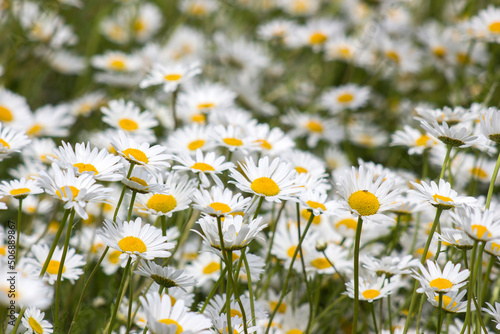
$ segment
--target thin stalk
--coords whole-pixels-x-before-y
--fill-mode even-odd
[[[203,313],[209,302],[213,296],[214,296],[218,286],[219,286],[223,279],[226,273],[227,269],[228,268],[223,268],[225,269],[222,269],[221,273],[218,279],[215,283],[212,289],[206,299],[200,311],[200,313]]]
[[[313,307],[312,298],[311,288],[308,280],[307,273],[305,268],[305,264],[303,251],[301,245],[299,251],[300,256],[300,260],[305,282],[309,305],[309,314],[308,321],[306,329],[306,333],[309,332],[313,316],[313,311],[314,311]],[[298,240],[301,236],[300,217],[300,204],[296,202],[297,225]],[[310,215],[314,217],[313,211],[310,211]]]
[[[334,264],[328,257],[326,254],[325,250],[322,251],[322,252],[325,258],[328,262],[333,268],[336,273],[342,281],[345,286],[346,280],[343,275],[339,272]]]
[[[475,263],[478,243],[479,242],[475,241],[474,244],[472,251],[470,264],[471,276],[469,276],[469,281],[467,304],[466,319],[465,317],[464,328],[468,325],[468,330],[470,334],[471,324],[471,308],[472,292],[474,287],[473,272],[475,267]]]
[[[26,310],[26,307],[23,307],[20,312],[16,320],[14,327],[12,331],[12,334],[17,334],[17,331],[21,323],[21,320]]]
[[[416,329],[416,333],[417,333],[421,332],[419,331],[420,327],[421,317],[422,312],[424,303],[425,303],[425,298],[423,294],[420,298],[420,302],[417,317]]]
[[[231,283],[230,285],[231,279],[227,279],[226,286],[226,307],[227,323],[228,333],[233,333],[231,325]],[[228,276],[232,274],[232,251],[228,251],[226,254],[226,265],[228,269]]]
[[[254,214],[253,219],[256,219],[258,215],[260,212],[260,210],[264,200],[264,196],[260,196],[257,206],[256,210]]]
[[[21,229],[22,213],[22,206],[23,198],[19,198],[19,206],[18,211],[17,228],[16,238],[15,253],[15,265],[17,265],[19,256],[19,241]]]
[[[370,310],[371,308],[371,313],[374,326],[375,333],[378,334],[379,332],[378,330],[376,318],[375,311],[374,303],[373,302],[369,304],[371,304]]]
[[[132,193],[127,217],[127,221],[130,221],[132,216],[134,204],[137,193],[138,192],[134,190]]]
[[[357,334],[357,325],[359,309],[359,254],[360,242],[362,227],[363,222],[361,216],[358,219],[356,230],[354,250],[354,311],[352,327],[352,334]]]
[[[167,225],[166,216],[164,215],[162,215],[158,218],[160,218],[162,233],[163,236],[166,236]]]
[[[254,301],[253,289],[251,277],[250,267],[247,260],[246,255],[245,249],[243,249],[242,252],[242,256],[245,267],[245,269],[247,277],[248,288],[250,303],[251,308],[252,324],[254,326],[256,326],[255,308]]]
[[[388,309],[389,326],[389,330],[390,334],[393,334],[392,318],[391,301],[391,297],[390,293],[387,297]],[[388,285],[390,282],[390,277],[388,280]]]
[[[486,202],[485,209],[489,209],[489,208],[491,201],[494,188],[494,186],[500,167],[500,153],[499,155],[496,162],[490,183],[488,191],[487,198]]]
[[[75,213],[75,209],[72,209],[67,228],[64,247],[60,263],[59,262],[58,274],[56,283],[55,302],[55,311],[54,320],[58,322],[59,316],[59,307],[60,287],[62,279],[62,275],[65,261],[67,253],[69,247],[69,243],[71,235]]]
[[[132,266],[130,266],[130,270],[129,275],[130,278],[129,283],[129,296],[128,307],[127,326],[127,334],[131,331],[130,330],[132,322],[132,316],[131,318],[132,312],[133,292],[133,281],[132,270]],[[161,297],[161,293],[160,291],[160,295]],[[161,286],[160,290],[162,288]]]
[[[176,112],[176,103],[178,91],[179,89],[177,88],[172,94],[172,105],[171,103],[172,111],[172,116],[174,128],[174,130],[176,130],[178,126],[178,122]]]
[[[437,325],[436,334],[440,334],[441,332],[442,325],[443,319],[443,312],[442,308],[443,304],[443,293],[439,293],[439,301],[438,306],[439,310],[438,311],[438,320]]]
[[[113,216],[113,221],[116,222],[116,220],[119,210],[120,207],[124,198],[124,197],[127,187],[123,186],[122,191]],[[132,173],[135,163],[131,161],[130,165],[126,178],[129,179]]]
[[[480,298],[481,301],[484,301],[486,296],[487,289],[491,272],[493,266],[495,261],[495,257],[494,256],[490,256],[490,260],[488,264],[487,270],[485,274],[482,290]]]
[[[451,145],[447,145],[447,150],[446,154],[442,167],[440,175],[440,179],[443,179],[446,168],[450,157],[451,149],[452,151],[452,147]]]
[[[41,272],[39,276],[39,279],[41,279],[45,273],[51,260],[51,259],[63,230],[71,210],[72,209],[67,209],[69,210],[65,210],[62,220],[60,224],[54,240],[49,251],[47,258],[42,268]]]
[[[125,267],[124,272],[121,281],[117,295],[116,303],[114,308],[112,314],[109,324],[108,330],[108,334],[112,333],[118,310],[121,303],[122,296],[123,296],[126,279],[130,270],[131,262],[132,258],[130,256]]]

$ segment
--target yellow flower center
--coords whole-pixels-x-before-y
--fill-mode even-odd
[[[344,58],[348,58],[351,57],[352,52],[351,51],[349,48],[345,47],[340,47],[338,51],[339,51],[339,52]]]
[[[12,196],[16,196],[28,194],[30,193],[30,189],[28,188],[20,188],[16,189],[12,189],[10,192],[10,193]]]
[[[394,62],[395,63],[399,64],[400,60],[400,56],[394,51],[387,51],[385,54],[387,58]]]
[[[449,309],[453,308],[457,306],[457,304],[455,301],[450,307],[449,304],[451,303],[452,299],[451,297],[444,295],[443,294],[442,300],[442,304],[444,308],[448,308]],[[439,304],[439,295],[438,295],[434,297],[435,301],[437,301]]]
[[[423,254],[424,250],[424,248],[418,248],[415,252],[415,254],[416,256],[421,258]],[[430,259],[434,256],[433,252],[429,251],[428,251],[426,255],[425,261],[426,260]]]
[[[0,249],[0,255],[5,256],[6,254],[6,246],[1,246]]]
[[[447,290],[452,288],[453,287],[453,283],[449,280],[444,278],[437,278],[435,279],[434,279],[429,283],[431,287],[436,289],[440,291],[443,290]]]
[[[209,205],[209,206],[215,210],[217,212],[219,212],[219,210],[222,214],[227,213],[231,211],[231,209],[227,204],[218,202],[214,202]]]
[[[474,167],[469,170],[470,173],[478,178],[483,179],[487,178],[488,176],[488,175],[485,170],[482,169],[478,167]]]
[[[308,170],[305,168],[298,166],[294,168],[296,169],[295,170],[300,174],[304,173],[308,173]]]
[[[116,250],[109,255],[109,262],[111,262],[113,264],[117,264],[119,261],[119,257],[121,254],[121,252]]]
[[[147,205],[147,207],[151,209],[157,211],[155,212],[167,213],[173,210],[177,206],[177,202],[175,198],[171,195],[161,194],[155,194],[148,200]]]
[[[492,242],[491,245],[491,251],[496,253],[500,251],[500,244],[498,243]],[[5,251],[4,249],[4,254],[2,255],[5,255]]]
[[[376,196],[370,192],[366,190],[359,190],[350,195],[348,202],[349,206],[353,209],[357,211],[361,216],[367,216],[371,215],[376,214],[380,206],[380,204]]]
[[[198,3],[191,5],[191,7],[189,9],[189,13],[195,16],[203,16],[207,13],[207,9],[201,4],[199,3]]]
[[[434,55],[439,58],[444,58],[447,52],[445,48],[441,46],[436,46],[438,47],[434,47],[432,51],[433,51]]]
[[[488,27],[491,33],[498,34],[500,34],[500,22],[494,22],[492,23],[488,26]]]
[[[345,93],[340,95],[339,95],[337,99],[339,103],[346,103],[351,102],[354,98],[353,94],[349,93]]]
[[[195,140],[189,143],[188,145],[188,149],[192,151],[196,151],[195,150],[200,148],[204,146],[205,142],[205,140],[201,139],[197,140]]]
[[[281,303],[277,310],[278,313],[285,313],[287,308],[287,304],[285,303]],[[270,308],[273,310],[275,309],[278,303],[274,301],[272,301],[268,304],[270,304]]]
[[[215,272],[220,270],[220,263],[216,262],[210,262],[208,265],[203,268],[203,274],[211,274]]]
[[[46,271],[50,274],[57,275],[60,267],[60,261],[52,260],[49,263],[49,264]],[[65,271],[65,266],[63,266],[62,273],[66,272]]]
[[[287,254],[290,258],[292,258],[294,254],[297,247],[298,246],[292,246],[288,249]],[[300,252],[298,252],[296,258],[300,259]],[[304,251],[303,249],[303,253],[305,253]]]
[[[74,199],[78,196],[79,192],[79,188],[78,190],[75,186],[67,186],[61,188],[63,193],[64,197],[68,197],[68,194],[67,196],[65,188],[70,188],[70,191],[71,189],[73,199]],[[56,194],[60,199],[63,199],[61,194],[59,190],[58,191],[57,189]]]
[[[191,166],[192,169],[196,169],[202,171],[202,172],[211,171],[215,171],[215,169],[210,165],[206,163],[200,162],[198,162]]]
[[[357,221],[351,218],[345,218],[347,219],[343,219],[336,223],[336,227],[338,230],[341,226],[345,226],[345,228],[349,229],[356,230],[357,226]]]
[[[381,292],[375,289],[369,289],[364,291],[363,290],[362,294],[365,299],[373,299],[379,296]]]
[[[91,164],[79,163],[77,163],[72,166],[78,168],[79,172],[79,173],[88,172],[94,172],[94,175],[97,175],[98,173],[97,169]]]
[[[39,135],[42,129],[43,129],[43,125],[36,123],[27,130],[27,135],[34,136]]]
[[[243,144],[243,143],[240,139],[234,138],[228,137],[230,138],[224,138],[223,141],[226,144],[230,146],[242,146]]]
[[[129,148],[127,149],[126,149],[122,152],[125,157],[129,160],[132,160],[144,163],[145,164],[147,164],[149,161],[145,153],[140,150],[133,148]]]
[[[36,334],[42,334],[44,333],[43,328],[39,322],[35,319],[32,317],[31,316],[28,320],[29,325]]]
[[[191,120],[196,123],[205,123],[206,121],[206,117],[205,115],[200,113],[201,114],[194,114],[191,116]]]
[[[304,219],[309,220],[312,214],[308,209],[304,209],[301,214]],[[316,225],[319,225],[321,222],[321,217],[319,214],[318,216],[314,216],[312,223]]]
[[[492,235],[487,228],[483,225],[473,224],[475,225],[471,225],[471,228],[474,233],[474,230],[476,234],[478,238],[478,239],[482,239],[484,237],[488,238]]]
[[[183,328],[177,321],[170,319],[161,319],[157,321],[159,322],[168,325],[174,325],[176,326],[176,330],[175,334],[180,334],[183,332]]]
[[[331,266],[327,259],[323,258],[318,258],[311,261],[311,265],[315,267],[315,268],[322,269],[330,268]]]
[[[319,208],[325,211],[326,211],[326,208],[324,204],[318,202],[312,201],[306,201],[307,205],[313,209],[317,209]]]
[[[138,129],[138,123],[135,121],[131,119],[126,118],[122,118],[118,123],[121,128],[126,131],[134,131]]]
[[[232,318],[236,316],[240,317],[241,319],[242,315],[241,312],[235,309],[231,309],[230,311],[231,317]]]
[[[118,245],[122,250],[124,252],[137,252],[142,253],[147,251],[147,247],[146,246],[142,240],[136,237],[132,236],[128,236],[118,241]]]
[[[416,145],[419,146],[426,146],[428,142],[431,138],[428,136],[424,134],[425,135],[420,136],[415,142]]]
[[[318,121],[311,120],[306,124],[306,128],[310,130],[311,132],[322,133],[323,131],[323,125]]]
[[[314,32],[310,37],[310,44],[317,45],[325,43],[327,39],[327,36],[324,34],[320,32]]]
[[[8,149],[10,149],[10,145],[5,141],[6,140],[0,139],[0,144],[4,145],[2,146]]]
[[[295,329],[292,329],[286,332],[286,334],[301,334],[304,332],[299,329],[293,328]]]
[[[279,187],[275,181],[268,177],[262,177],[255,179],[251,184],[251,188],[255,193],[266,196],[273,196],[277,195],[281,191]]]
[[[168,74],[164,76],[164,79],[168,81],[177,81],[181,79],[182,77],[182,75],[180,74]]]
[[[131,176],[129,180],[139,184],[145,187],[148,187],[148,185],[146,181],[137,177],[133,176],[132,178]]]
[[[207,109],[212,108],[216,105],[215,104],[211,102],[208,102],[204,103],[198,104],[197,108],[200,109]]]
[[[466,53],[458,53],[456,56],[457,60],[460,64],[465,65],[469,63],[470,63],[471,60],[469,55]]]
[[[260,146],[261,147],[265,149],[270,150],[272,149],[272,146],[267,140],[263,139],[257,139],[259,140],[255,140],[255,143],[259,144]]]
[[[146,26],[146,25],[143,20],[139,19],[136,19],[133,25],[133,30],[137,32],[141,32],[141,31],[145,30]]]
[[[7,107],[0,105],[0,121],[3,122],[11,122],[13,119],[13,115],[12,113]]]
[[[437,202],[438,199],[443,201],[446,202],[453,202],[453,200],[451,198],[437,194],[435,194],[434,196],[433,194],[433,199]]]
[[[115,58],[110,61],[109,66],[112,69],[118,71],[123,71],[126,67],[125,61],[124,60],[119,58]]]

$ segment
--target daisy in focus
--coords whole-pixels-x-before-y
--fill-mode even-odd
[[[422,274],[418,274],[414,269],[413,277],[421,283],[421,287],[416,291],[422,293],[428,291],[433,291],[437,293],[446,293],[452,291],[456,292],[460,288],[467,284],[467,280],[471,271],[467,269],[460,271],[461,265],[459,264],[455,265],[449,260],[442,271],[436,262],[427,260],[427,269],[421,264],[418,265]]]

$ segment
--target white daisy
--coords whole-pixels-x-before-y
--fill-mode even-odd
[[[76,117],[81,116],[87,117],[94,111],[98,110],[98,108],[104,104],[106,100],[106,97],[104,93],[100,91],[96,91],[87,93],[72,101],[69,105],[70,113]]]
[[[420,119],[421,127],[431,135],[435,137],[441,141],[445,144],[455,147],[459,147],[463,148],[473,146],[476,142],[478,137],[473,135],[474,134],[473,130],[463,126],[459,124],[449,127],[447,123],[443,122],[439,125],[434,118],[430,123],[425,120]]]
[[[257,124],[248,127],[246,131],[250,138],[250,142],[257,144],[254,149],[266,154],[274,156],[292,149],[295,145],[294,141],[278,127],[272,128],[266,123],[261,124]]]
[[[214,186],[210,190],[202,189],[197,189],[193,194],[193,207],[198,210],[212,216],[223,216],[239,214],[245,212],[250,202],[251,198],[245,198],[239,193],[234,194],[230,189]]]
[[[167,288],[178,287],[186,292],[186,287],[188,287],[196,285],[196,280],[195,282],[194,277],[186,275],[183,270],[179,270],[171,267],[163,267],[159,265],[152,261],[145,261],[140,264],[136,273],[143,276],[149,277],[162,287]]]
[[[487,242],[500,239],[500,221],[498,214],[495,210],[482,210],[478,208],[464,209],[460,212],[452,212],[450,215],[454,222],[463,229],[464,232],[471,238],[476,241],[483,242]]]
[[[402,146],[409,147],[408,154],[422,154],[425,150],[436,146],[438,142],[436,138],[431,135],[427,134],[423,134],[419,131],[407,125],[405,125],[403,130],[398,130],[394,132],[391,136],[391,146]]]
[[[18,130],[24,128],[23,124],[31,115],[30,107],[27,102],[25,97],[14,93],[2,87],[0,90],[0,122],[4,125],[8,125],[9,127],[13,127]]]
[[[218,146],[227,148],[230,152],[239,151],[246,154],[248,151],[253,150],[258,146],[258,143],[252,142],[250,137],[244,132],[242,128],[231,125],[226,127],[222,125],[219,125],[213,128],[213,139]]]
[[[470,206],[474,206],[476,202],[476,198],[465,196],[460,196],[455,190],[451,189],[451,184],[441,179],[439,181],[439,185],[433,181],[429,184],[422,180],[420,184],[410,181],[411,185],[416,189],[410,189],[409,193],[413,194],[419,199],[427,202],[436,207],[446,210],[456,207]]]
[[[103,55],[96,55],[92,56],[91,61],[92,66],[98,69],[115,72],[134,72],[140,70],[143,65],[141,58],[135,55],[130,55],[122,52],[114,51],[108,51]]]
[[[445,311],[451,313],[461,313],[467,311],[467,300],[462,300],[467,292],[467,289],[460,292],[456,291],[451,291],[445,294],[441,294],[442,295],[441,308]],[[426,291],[427,299],[434,307],[440,307],[440,294],[435,292],[431,291]],[[472,305],[471,310],[474,311],[476,306]]]
[[[497,323],[496,328],[496,329],[500,329],[500,303],[496,302],[493,304],[496,306],[491,305],[490,303],[486,302],[488,308],[482,308],[483,311],[487,313],[493,317],[495,322]]]
[[[46,105],[39,108],[34,112],[33,116],[27,119],[24,124],[27,135],[34,137],[41,137],[45,136],[56,137],[66,137],[69,135],[70,127],[74,124],[76,119],[70,112],[69,105],[65,104],[55,106],[51,105]]]
[[[328,201],[328,194],[320,191],[310,189],[303,192],[298,196],[298,198],[302,205],[302,207],[310,211],[316,216],[322,214],[329,215],[333,215],[335,210],[338,208],[338,203],[332,200]]]
[[[186,87],[185,91],[179,93],[176,104],[177,111],[180,117],[184,117],[181,115],[190,115],[190,121],[200,121],[202,118],[204,122],[206,118],[205,115],[215,109],[224,109],[233,106],[236,95],[234,92],[219,84],[207,83],[196,85],[191,86],[193,87]]]
[[[356,110],[364,106],[367,102],[370,96],[370,90],[368,87],[364,87],[353,84],[349,84],[347,85],[341,86],[326,90],[320,97],[321,105],[334,115],[346,109]]]
[[[48,334],[53,333],[53,328],[52,324],[48,321],[44,319],[45,313],[34,307],[30,307],[26,309],[22,319],[21,320],[23,326],[27,328],[26,333],[33,334]]]
[[[166,92],[172,92],[178,89],[179,85],[189,80],[195,76],[201,73],[200,63],[196,62],[193,62],[188,64],[178,63],[167,65],[160,64],[158,63],[154,65],[149,72],[147,77],[139,83],[140,88],[146,88],[151,86],[163,84],[163,90]]]
[[[462,287],[467,284],[467,279],[469,276],[470,272],[467,268],[460,272],[461,264],[454,265],[451,261],[447,262],[443,270],[441,270],[437,263],[429,260],[427,260],[428,271],[420,262],[419,267],[422,274],[418,274],[414,269],[413,277],[419,281],[422,286],[416,292],[422,293],[426,291],[433,291],[439,293],[446,293],[452,291],[457,291]]]
[[[16,130],[12,128],[4,126],[0,122],[0,158],[5,157],[15,152],[20,152],[22,148],[29,144],[31,141],[26,135],[24,131]]]
[[[157,175],[144,168],[139,167],[135,167],[132,172],[129,178],[126,177],[128,173],[124,168],[122,171],[122,177],[121,182],[130,189],[139,193],[140,194],[145,194],[151,192],[159,192],[163,191],[165,187],[161,183],[160,175]]]
[[[193,154],[199,149],[203,151],[213,148],[215,144],[210,134],[212,129],[208,126],[204,126],[199,124],[191,124],[175,130],[172,134],[170,134],[165,144],[169,151],[175,153],[186,152]]]
[[[110,100],[107,107],[102,107],[101,110],[104,116],[102,120],[109,125],[130,135],[139,135],[154,138],[154,134],[152,128],[156,127],[159,124],[152,113],[146,110],[146,111],[141,112],[139,107],[138,107],[131,101],[126,101],[123,99],[118,100]]]
[[[500,143],[500,111],[494,107],[490,107],[481,115],[480,119],[481,129],[484,136],[489,139],[497,143]]]
[[[23,199],[27,197],[25,196],[43,193],[43,189],[39,187],[37,180],[23,178],[19,180],[6,181],[2,181],[2,183],[0,186],[0,195],[12,196],[18,199]]]
[[[368,275],[363,277],[359,280],[359,300],[367,301],[371,303],[375,300],[387,297],[390,294],[394,293],[398,290],[399,286],[399,282],[393,281],[389,283],[384,275],[378,277],[375,275]],[[352,280],[346,283],[347,292],[345,292],[350,298],[354,298],[354,280]]]

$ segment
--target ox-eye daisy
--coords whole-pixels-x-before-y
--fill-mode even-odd
[[[211,127],[204,126],[197,124],[191,124],[178,129],[169,136],[165,145],[170,152],[188,152],[193,155],[198,149],[205,151],[213,147],[214,145],[213,140],[211,139],[209,134],[211,130]]]
[[[491,210],[487,210],[483,211],[477,207],[473,209],[466,209],[459,213],[455,212],[451,213],[451,216],[454,222],[460,226],[467,235],[475,241],[484,242],[500,239],[500,219],[498,219],[498,214]]]
[[[364,106],[367,102],[370,95],[370,91],[368,87],[359,86],[352,84],[341,86],[325,91],[322,95],[320,99],[323,107],[330,111],[331,114],[336,114],[346,109],[356,110]]]
[[[466,148],[464,147],[469,147],[475,144],[477,140],[477,136],[472,135],[474,134],[473,130],[466,127],[461,124],[454,125],[450,127],[445,121],[440,124],[434,119],[429,122],[424,119],[420,119],[421,127],[431,135],[435,137],[441,141],[448,146]]]
[[[173,166],[173,169],[188,171],[190,171],[199,175],[202,186],[206,187],[210,186],[210,182],[208,179],[207,174],[211,176],[214,181],[218,186],[222,187],[223,183],[217,175],[234,166],[233,162],[225,162],[225,156],[217,156],[215,152],[209,152],[205,154],[200,150],[197,150],[194,158],[187,153],[181,153],[173,158],[182,164],[180,165]]]
[[[411,189],[410,192],[416,196],[417,198],[428,202],[432,205],[443,210],[447,210],[455,207],[470,206],[475,204],[476,199],[472,197],[461,196],[451,188],[451,184],[441,179],[439,181],[439,185],[433,181],[429,184],[422,180],[420,184],[414,182],[410,182],[415,189],[416,190]]]
[[[242,213],[246,210],[251,199],[249,198],[245,198],[239,193],[234,194],[230,189],[226,189],[219,187],[212,187],[210,191],[203,189],[196,190],[193,194],[194,208],[213,216],[225,216],[230,214],[232,215]]]
[[[188,80],[201,73],[201,70],[199,62],[193,62],[188,64],[178,63],[168,65],[159,64],[155,64],[149,72],[147,77],[141,81],[139,85],[142,89],[150,86],[163,84],[163,90],[166,92],[174,92],[179,86],[179,85]]]
[[[131,101],[126,101],[122,99],[119,100],[113,100],[109,102],[107,107],[102,107],[101,110],[104,116],[103,116],[102,120],[109,125],[130,135],[140,135],[154,138],[152,129],[160,123],[156,120],[153,114],[148,110],[141,112],[139,107],[138,107]]]
[[[113,51],[109,51],[102,55],[94,55],[91,59],[91,63],[95,68],[107,71],[118,72],[134,72],[140,70],[143,65],[143,61],[139,56],[126,54],[122,52]]]
[[[446,293],[452,291],[458,291],[458,289],[467,284],[467,278],[469,277],[470,271],[467,269],[460,271],[461,265],[459,264],[455,265],[450,261],[447,262],[443,270],[441,270],[437,263],[429,260],[427,260],[428,271],[423,265],[419,263],[419,267],[422,275],[418,274],[414,269],[413,277],[419,281],[422,286],[416,292],[422,293],[426,291],[433,291],[437,293]]]
[[[451,291],[445,294],[442,294],[441,308],[445,311],[451,313],[457,313],[466,312],[467,306],[467,300],[463,301],[463,298],[467,292],[467,289],[460,292],[456,291]],[[440,306],[440,294],[432,291],[426,291],[427,299],[433,306],[439,308]],[[476,310],[475,309],[474,305],[470,305],[472,306],[472,311]]]
[[[222,125],[217,125],[213,130],[213,138],[217,145],[221,147],[225,147],[232,152],[236,151],[240,151],[246,153],[250,150],[257,149],[259,142],[252,142],[250,137],[246,135],[242,128],[236,126],[230,125],[226,127]]]
[[[500,111],[494,107],[490,107],[485,111],[480,119],[481,129],[484,136],[500,145]]]
[[[122,170],[122,175],[123,177],[121,181],[123,184],[133,191],[143,194],[151,192],[159,192],[163,190],[164,186],[160,184],[159,180],[160,176],[152,173],[144,168],[137,167],[133,169],[131,174],[129,178],[126,177],[126,171]]]
[[[120,162],[120,158],[109,153],[103,148],[100,152],[97,147],[91,150],[90,143],[76,143],[74,151],[71,144],[63,142],[61,147],[54,149],[54,155],[50,158],[62,168],[73,168],[78,176],[84,173],[90,173],[96,180],[105,181],[119,181],[124,177],[119,172],[124,165]]]
[[[405,125],[403,130],[397,130],[391,137],[391,146],[404,146],[409,147],[408,154],[422,154],[425,150],[433,147],[437,145],[437,139],[431,135],[427,134],[423,134],[419,131],[407,125]]]
[[[497,323],[496,328],[500,330],[500,303],[496,302],[495,301],[495,306],[491,305],[490,303],[486,302],[488,308],[482,308],[483,311],[487,313],[493,317],[495,322]]]
[[[37,181],[30,179],[26,180],[25,178],[21,178],[20,180],[2,181],[2,184],[0,186],[0,195],[13,196],[14,198],[23,199],[28,195],[39,194],[43,192],[42,188],[39,187]]]
[[[36,308],[32,306],[32,307],[27,308],[21,321],[23,326],[27,328],[27,331],[24,333],[34,334],[32,333],[39,334],[48,334],[53,333],[53,328],[52,324],[48,321],[44,319],[45,313]]]
[[[186,287],[194,286],[196,282],[193,277],[188,275],[184,274],[184,270],[180,270],[170,267],[163,267],[159,265],[152,261],[146,261],[141,263],[136,272],[140,275],[144,276],[149,277],[162,287],[167,288],[178,287],[185,291]]]
[[[168,250],[175,247],[174,243],[167,242],[167,237],[162,235],[162,231],[149,224],[142,225],[141,217],[135,220],[127,221],[121,221],[119,218],[116,223],[110,220],[106,219],[103,228],[97,230],[97,235],[111,248],[121,251],[120,259],[122,260],[123,267],[131,256],[134,261],[138,257],[148,260],[152,260],[156,258],[165,258],[170,256],[171,254]]]
[[[384,275],[378,277],[373,274],[365,277],[361,277],[361,279],[359,282],[359,300],[367,301],[371,303],[372,302],[379,299],[384,298],[390,294],[394,293],[399,287],[399,283],[395,281],[391,282],[388,282]],[[354,298],[354,281],[352,280],[346,283],[347,292],[345,292],[350,298]]]
[[[276,158],[270,162],[268,157],[261,158],[256,165],[253,159],[245,157],[245,164],[240,164],[243,174],[232,168],[231,177],[236,181],[229,181],[236,184],[241,191],[252,193],[258,196],[263,196],[268,201],[278,202],[289,199],[292,194],[296,192],[296,186],[294,186],[292,178],[296,173],[291,167],[290,163],[281,162],[279,158]]]
[[[357,169],[353,167],[351,171],[347,171],[344,175],[340,177],[338,183],[339,189],[338,193],[341,197],[340,203],[344,210],[349,212],[363,219],[363,221],[380,223],[387,222],[391,223],[395,220],[382,213],[389,210],[391,210],[399,204],[396,202],[399,191],[397,189],[393,189],[394,185],[394,181],[385,178],[385,173],[375,177],[373,168],[362,165]]]
[[[9,127],[3,126],[0,121],[0,153],[3,155],[8,155],[15,152],[20,152],[22,148],[29,144],[31,141],[25,133],[24,131],[14,129]]]
[[[170,159],[170,155],[165,153],[166,147],[155,145],[150,147],[150,143],[144,142],[140,144],[135,140],[129,137],[122,131],[120,131],[117,137],[113,137],[110,139],[110,143],[119,154],[129,161],[143,166],[148,169],[155,170],[171,166],[166,160]]]
[[[328,196],[326,193],[309,189],[298,196],[300,201],[302,205],[306,210],[311,211],[313,215],[317,216],[321,214],[332,215],[334,211],[338,206],[336,201],[331,200],[329,201],[327,200]]]

